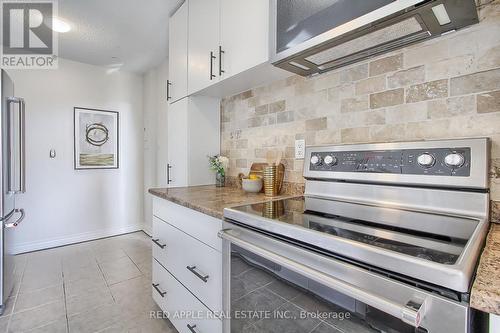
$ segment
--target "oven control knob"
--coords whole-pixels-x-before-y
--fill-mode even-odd
[[[315,166],[318,166],[322,164],[322,160],[321,156],[317,155],[313,155],[310,160],[311,164]]]
[[[338,161],[336,157],[331,155],[326,155],[324,159],[324,163],[328,166],[332,166],[336,165]]]
[[[462,154],[458,153],[449,153],[445,158],[445,163],[448,167],[455,168],[460,168],[465,162],[465,158]]]
[[[433,166],[435,164],[435,160],[434,156],[428,153],[423,153],[417,157],[417,161],[419,165],[425,168],[429,168]]]

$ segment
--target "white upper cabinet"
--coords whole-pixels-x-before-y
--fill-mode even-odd
[[[231,93],[241,91],[252,87],[263,82],[268,75],[271,79],[272,69],[264,69],[258,65],[268,64],[269,56],[269,16],[270,4],[268,0],[189,0],[188,59],[188,95],[197,93],[213,96],[224,96],[224,92]],[[213,88],[221,90],[214,94]]]
[[[188,95],[188,11],[188,3],[186,1],[169,20],[169,74],[167,99],[172,103]]]
[[[219,55],[220,7],[219,0],[189,0],[189,14],[188,55],[188,93],[192,94],[201,90],[219,81]]]
[[[220,0],[221,23],[220,34],[220,44],[223,50],[222,57],[222,78],[229,77],[235,75],[265,62],[269,60],[269,0]]]

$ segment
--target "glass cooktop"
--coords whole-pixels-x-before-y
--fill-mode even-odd
[[[317,232],[321,235],[382,249],[441,264],[450,265],[455,264],[462,253],[467,242],[476,228],[478,221],[470,219],[457,217],[368,205],[348,202],[307,197],[299,197],[288,199],[259,203],[232,208],[231,211],[243,213],[247,216],[253,216],[263,221],[276,221]],[[267,230],[272,232],[273,228]]]

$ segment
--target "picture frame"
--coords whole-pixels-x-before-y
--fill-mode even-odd
[[[119,169],[119,112],[106,110],[81,107],[74,107],[73,113],[74,133],[74,170],[99,169]]]

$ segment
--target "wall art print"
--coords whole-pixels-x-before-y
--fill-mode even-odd
[[[75,169],[115,169],[119,167],[119,112],[111,111],[74,107],[74,165]]]

